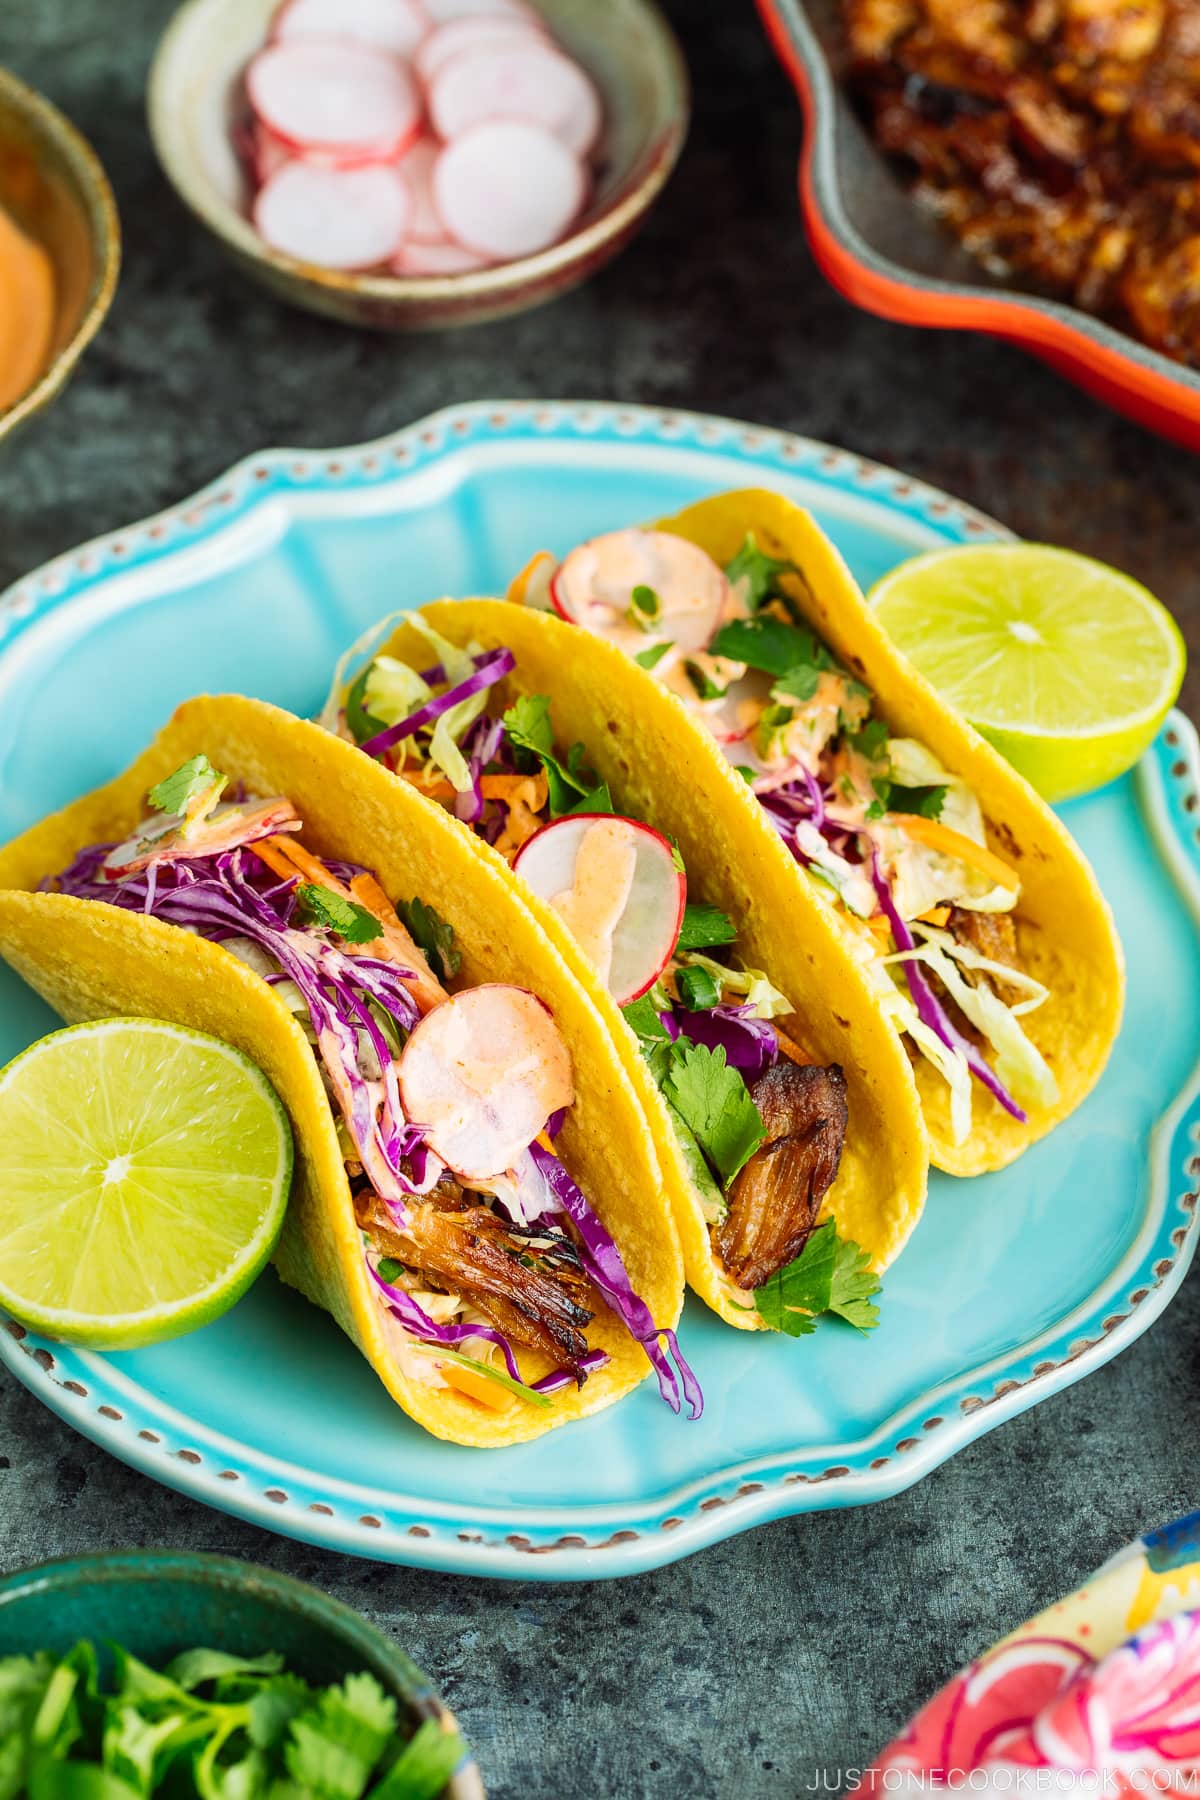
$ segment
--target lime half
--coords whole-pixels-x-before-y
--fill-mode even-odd
[[[908,561],[881,579],[871,591],[870,602],[888,634],[948,703],[958,710],[1050,801],[1092,790],[1127,771],[1149,745],[1179,692],[1185,668],[1184,640],[1167,610],[1139,583],[1100,562],[1066,550],[1039,545],[999,543],[941,550]]]
[[[113,1018],[58,1031],[26,1050],[0,1072],[0,1304],[30,1327],[60,1340],[103,1349],[138,1346],[178,1335],[218,1317],[239,1298],[268,1260],[283,1222],[292,1172],[292,1139],[286,1112],[262,1072],[237,1049],[195,1031],[148,1019]]]

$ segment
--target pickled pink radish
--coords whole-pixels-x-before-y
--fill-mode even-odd
[[[558,569],[551,586],[551,599],[561,616],[632,651],[663,639],[691,651],[705,648],[718,628],[730,593],[725,574],[701,548],[671,533],[633,528],[598,536],[573,550]],[[633,608],[633,589],[646,588],[656,597],[657,613]]]
[[[427,136],[421,136],[400,158],[397,165],[409,186],[413,201],[413,211],[407,233],[409,240],[431,243],[448,242],[446,229],[434,204],[432,182],[433,171],[440,149],[436,141]]]
[[[587,814],[563,817],[540,828],[520,849],[513,866],[539,896],[557,910],[619,1005],[627,1005],[649,989],[670,960],[682,923],[686,898],[686,878],[667,839],[647,825],[615,815]]]
[[[596,88],[581,68],[557,48],[530,35],[525,40],[460,52],[443,65],[431,80],[427,96],[430,116],[437,134],[451,141],[482,121],[521,119],[542,126],[578,156],[585,156],[598,137],[603,112]]]
[[[502,15],[481,15],[451,19],[436,28],[425,37],[415,55],[414,66],[420,79],[427,85],[442,66],[460,52],[489,49],[497,45],[528,41],[531,36],[543,43],[547,41],[541,22],[536,19]]]
[[[271,35],[276,42],[291,42],[306,38],[349,39],[407,57],[412,55],[430,28],[430,18],[418,0],[288,0],[275,17]]]
[[[469,16],[501,16],[540,20],[540,16],[534,7],[521,0],[423,0],[425,10],[436,25],[452,19]]]
[[[420,131],[421,109],[416,86],[403,61],[378,49],[346,42],[302,40],[270,46],[255,57],[246,74],[247,93],[254,111],[273,133],[302,155],[334,155],[341,161],[384,161],[398,157]]]
[[[415,1027],[403,1049],[398,1068],[401,1099],[408,1119],[424,1128],[429,1146],[461,1180],[481,1180],[507,1171],[543,1129],[552,1114],[575,1099],[571,1056],[550,1011],[532,993],[514,986],[494,984],[472,988],[431,1009]]]
[[[268,245],[297,259],[337,270],[362,270],[389,259],[403,240],[413,211],[412,197],[403,176],[391,165],[336,170],[295,159],[279,170],[260,191],[254,206],[254,223]]]
[[[408,239],[392,259],[391,267],[394,273],[403,277],[427,277],[450,276],[477,271],[492,266],[489,259],[449,240],[435,243]]]
[[[496,260],[508,260],[535,253],[560,240],[581,209],[588,185],[581,164],[556,137],[539,127],[515,120],[498,120],[480,124],[444,148],[434,170],[434,199],[439,214],[452,237],[478,253]]]

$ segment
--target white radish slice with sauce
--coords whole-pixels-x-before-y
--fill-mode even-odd
[[[528,42],[531,37],[542,44],[548,40],[539,20],[501,15],[479,15],[451,19],[436,28],[426,36],[415,55],[414,66],[420,79],[427,85],[442,66],[458,53],[492,48],[498,45]]]
[[[297,160],[280,169],[259,193],[254,206],[254,224],[267,245],[299,260],[338,270],[366,269],[389,260],[402,242],[413,209],[408,184],[393,166],[376,166],[348,169],[327,168]]]
[[[488,984],[464,991],[428,1012],[412,1032],[401,1054],[397,1073],[406,1117],[424,1128],[430,1148],[464,1181],[482,1180],[511,1168],[554,1112],[573,1103],[574,1085],[570,1053],[550,1010],[530,992],[512,985]]]
[[[436,243],[420,241],[414,239],[401,245],[399,252],[393,258],[391,267],[394,273],[402,277],[442,277],[474,272],[491,266],[490,260],[460,245],[450,241]]]
[[[459,242],[489,259],[508,260],[536,253],[559,241],[581,209],[586,191],[586,179],[578,159],[547,131],[518,120],[498,120],[478,125],[444,149],[434,170],[434,203],[449,233]]]
[[[630,654],[664,639],[688,651],[704,650],[719,627],[729,596],[729,585],[723,572],[703,549],[672,533],[634,528],[612,532],[588,541],[571,552],[560,566],[550,588],[555,609],[564,618],[614,642]],[[657,598],[659,611],[642,626],[632,614],[634,588],[648,588]]]
[[[625,1006],[649,989],[670,960],[682,923],[686,898],[686,878],[667,839],[647,825],[615,815],[587,814],[564,817],[542,827],[523,846],[512,865],[540,897],[558,912],[618,1003]]]
[[[261,119],[255,119],[252,126],[255,176],[260,186],[265,184],[284,164],[292,159],[293,151],[267,127]]]
[[[288,0],[276,15],[271,36],[275,42],[292,42],[307,38],[349,39],[404,56],[411,56],[430,29],[430,17],[418,0]]]
[[[603,112],[596,88],[584,71],[560,50],[530,34],[524,40],[464,51],[447,61],[434,76],[428,89],[428,106],[434,128],[443,139],[452,140],[483,121],[522,119],[544,127],[579,157],[587,155],[599,134]]]
[[[328,155],[345,163],[387,161],[398,157],[419,132],[421,109],[415,83],[403,61],[377,49],[346,42],[303,40],[270,46],[253,59],[246,76],[247,95],[256,114],[281,139],[302,155]]]
[[[407,229],[407,239],[417,242],[443,244],[447,242],[446,230],[434,204],[432,178],[440,147],[433,138],[422,136],[401,157],[397,165],[411,191],[414,208]]]

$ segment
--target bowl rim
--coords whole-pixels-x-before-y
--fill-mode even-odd
[[[147,117],[151,138],[163,172],[183,202],[231,251],[291,281],[325,293],[397,306],[405,304],[504,300],[588,258],[631,229],[649,209],[671,175],[685,143],[691,118],[691,85],[687,63],[679,40],[656,0],[627,0],[642,15],[661,46],[668,95],[667,124],[650,146],[648,163],[639,180],[589,223],[538,254],[451,276],[406,277],[331,270],[298,260],[267,245],[244,216],[216,194],[208,181],[193,174],[191,167],[177,152],[166,95],[168,73],[183,35],[214,0],[184,0],[168,21],[153,55],[147,85]]]
[[[1106,401],[1136,405],[1139,419],[1200,448],[1200,373],[1175,362],[1109,324],[1067,304],[1006,288],[984,289],[923,274],[898,264],[874,249],[854,226],[842,202],[838,172],[835,75],[799,0],[756,0],[768,37],[798,93],[808,123],[798,167],[801,209],[816,260],[830,281],[852,301],[884,317],[910,325],[984,331],[1042,355]]]
[[[38,411],[62,389],[83,353],[96,334],[111,305],[120,272],[122,248],[120,220],[113,191],[105,169],[88,139],[51,100],[6,68],[0,67],[0,99],[12,99],[44,137],[66,148],[69,162],[81,172],[79,183],[88,220],[96,263],[85,310],[71,338],[58,352],[30,389],[11,407],[0,412],[0,439]]]
[[[396,1691],[419,1718],[449,1723],[458,1730],[457,1721],[431,1679],[397,1643],[350,1606],[311,1584],[268,1566],[214,1552],[148,1547],[84,1552],[72,1556],[52,1558],[0,1575],[0,1612],[10,1600],[31,1592],[59,1592],[80,1584],[108,1587],[135,1580],[162,1577],[204,1586],[231,1586],[278,1600],[308,1623],[333,1628],[349,1649],[369,1662],[386,1665]],[[465,1739],[466,1757],[444,1789],[450,1800],[484,1800],[484,1789],[472,1749]]]

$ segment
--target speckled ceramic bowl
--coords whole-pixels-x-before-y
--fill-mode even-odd
[[[355,325],[397,330],[472,323],[526,309],[575,286],[616,254],[631,237],[665,183],[681,151],[690,112],[686,65],[676,39],[652,0],[538,0],[539,9],[559,40],[596,80],[607,110],[602,162],[590,204],[570,236],[542,253],[482,271],[448,277],[418,279],[327,270],[274,251],[257,234],[246,215],[250,194],[230,132],[242,109],[241,72],[264,40],[278,0],[186,0],[159,44],[150,77],[148,101],[151,132],[163,167],[185,202],[248,273],[286,300]]]
[[[55,266],[57,307],[50,360],[35,384],[12,406],[0,412],[0,440],[8,437],[24,422],[50,403],[60,393],[108,310],[116,285],[120,260],[120,231],[114,199],[105,172],[87,141],[50,102],[7,71],[0,68],[0,201],[22,228],[46,247]]]
[[[370,1671],[403,1706],[414,1723],[433,1718],[453,1727],[454,1720],[426,1677],[392,1641],[347,1607],[314,1588],[266,1568],[220,1556],[168,1551],[130,1550],[52,1561],[0,1578],[0,1657],[43,1649],[63,1653],[80,1638],[119,1642],[141,1659],[159,1666],[182,1650],[202,1645],[239,1655],[278,1650],[292,1669],[311,1681],[326,1684],[358,1671]],[[485,1800],[479,1771],[468,1756],[444,1791],[444,1800]]]

